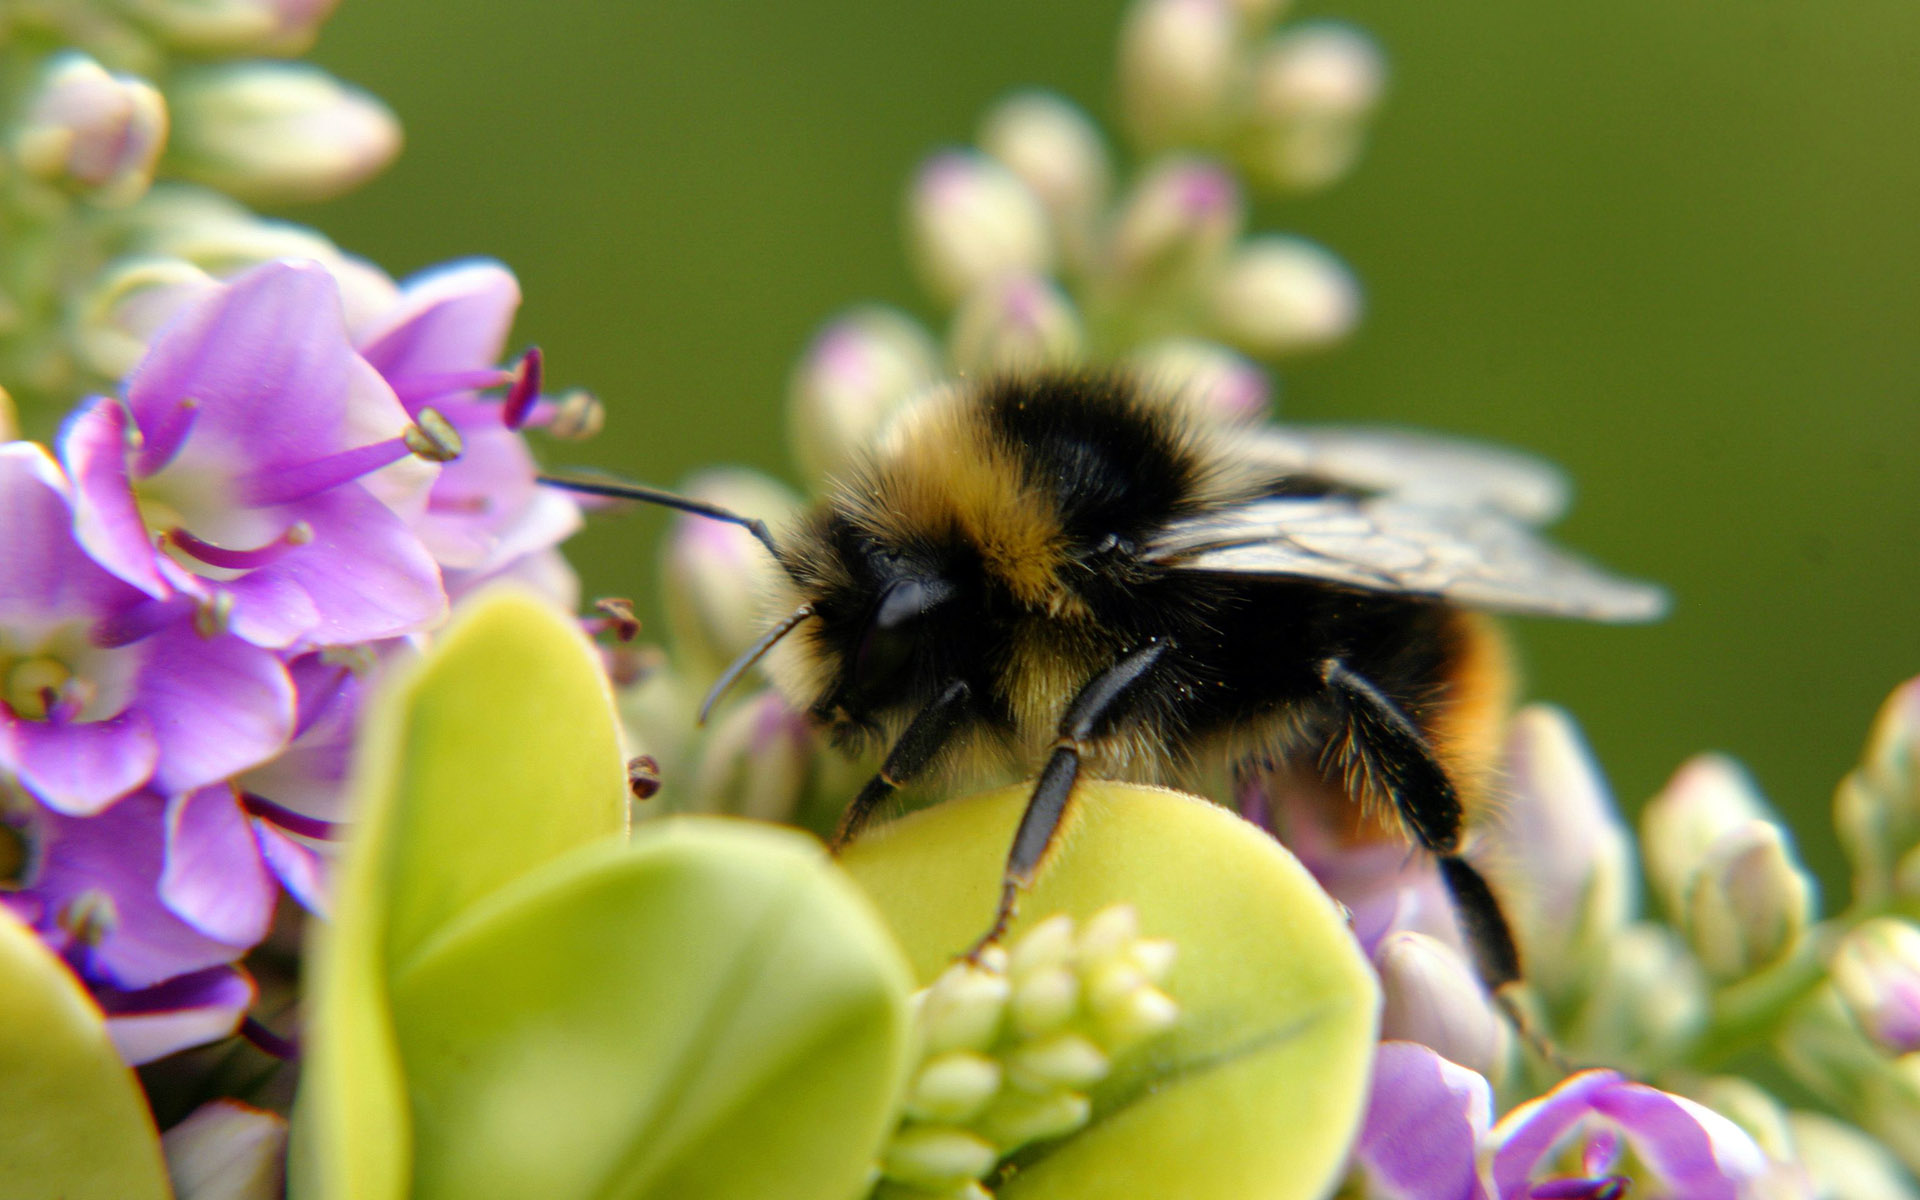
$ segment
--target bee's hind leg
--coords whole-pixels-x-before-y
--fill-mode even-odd
[[[1521,960],[1506,916],[1481,874],[1460,853],[1464,823],[1463,809],[1456,790],[1421,731],[1402,709],[1368,680],[1335,658],[1322,665],[1322,676],[1337,707],[1340,720],[1322,752],[1322,769],[1346,780],[1350,794],[1375,797],[1390,803],[1415,843],[1436,856],[1442,879],[1451,896],[1477,972],[1494,997],[1522,979]]]
[[[1083,755],[1096,740],[1111,733],[1136,713],[1142,685],[1148,681],[1173,645],[1162,638],[1128,654],[1082,687],[1059,722],[1055,745],[1031,793],[1009,851],[993,924],[964,956],[972,962],[1003,937],[1016,912],[1018,892],[1032,884],[1068,810]]]

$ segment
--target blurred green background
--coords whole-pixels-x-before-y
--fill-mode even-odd
[[[1284,377],[1283,412],[1292,419],[1393,422],[1489,436],[1565,463],[1580,491],[1563,540],[1677,593],[1674,616],[1645,630],[1530,623],[1519,630],[1532,695],[1566,704],[1582,722],[1625,803],[1637,806],[1686,756],[1710,747],[1737,755],[1801,830],[1806,854],[1831,885],[1840,878],[1826,805],[1885,692],[1920,669],[1920,396],[1920,7],[1909,0],[1635,0],[1595,6],[1514,1],[1350,0],[1297,11],[1358,21],[1385,45],[1395,75],[1368,159],[1352,179],[1313,201],[1270,207],[1257,224],[1306,233],[1346,257],[1367,285],[1369,317],[1351,344]],[[899,248],[899,191],[912,166],[933,146],[968,139],[982,106],[1014,85],[1049,85],[1105,117],[1121,0],[708,2],[346,0],[315,57],[390,101],[408,127],[409,148],[390,173],[346,200],[296,214],[399,274],[458,254],[494,254],[515,268],[528,295],[516,337],[543,344],[556,382],[592,386],[609,403],[610,431],[595,443],[552,448],[553,463],[598,464],[667,485],[701,464],[736,460],[784,474],[782,399],[788,367],[818,323],[855,300],[918,303]],[[606,522],[570,546],[592,593],[643,595],[653,586],[657,514]]]

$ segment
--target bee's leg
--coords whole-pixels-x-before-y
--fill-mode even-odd
[[[829,846],[836,853],[862,830],[878,806],[896,790],[925,770],[965,722],[971,687],[963,680],[956,680],[916,715],[888,752],[878,773],[867,783],[842,816]]]
[[[1346,777],[1350,785],[1388,800],[1418,845],[1436,855],[1441,877],[1451,895],[1479,976],[1493,994],[1521,979],[1520,958],[1506,916],[1480,873],[1460,855],[1464,818],[1459,796],[1423,734],[1399,706],[1366,679],[1335,658],[1322,664],[1322,676],[1338,706],[1341,723],[1324,748],[1322,766]]]
[[[1059,723],[1055,746],[1032,791],[1015,834],[1006,863],[1001,894],[991,928],[965,955],[972,960],[1003,936],[1014,915],[1018,892],[1032,883],[1069,806],[1083,754],[1092,742],[1111,733],[1134,713],[1139,689],[1173,645],[1164,639],[1132,652],[1082,687]]]

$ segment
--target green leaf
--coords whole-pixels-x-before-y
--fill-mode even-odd
[[[385,1200],[405,1196],[410,1172],[407,1100],[388,1010],[388,981],[423,944],[477,901],[576,846],[620,832],[625,822],[624,772],[609,690],[596,654],[569,617],[526,592],[497,588],[466,604],[421,660],[382,687],[364,714],[354,785],[354,834],[336,880],[333,920],[317,937],[309,999],[311,1030],[292,1148],[294,1194],[324,1200]]]
[[[171,1196],[158,1138],[137,1078],[121,1061],[107,1035],[101,1013],[70,973],[22,923],[0,907],[0,1057],[0,1176],[0,1194],[24,1197],[60,1197],[66,1200],[158,1200]]]
[[[496,893],[437,937],[394,982],[395,1021],[415,1105],[415,1196],[423,1200],[667,1198],[841,1200],[866,1186],[905,1073],[910,973],[871,906],[810,838],[788,830],[716,819],[682,818],[642,826],[633,843],[588,846]]]
[[[1298,862],[1269,836],[1220,807],[1181,793],[1110,783],[1081,785],[1069,822],[1011,932],[1059,911],[1084,919],[1117,902],[1135,906],[1142,935],[1175,940],[1180,956],[1163,988],[1182,1008],[1175,1030],[1118,1061],[1115,1075],[1095,1090],[1093,1123],[1081,1132],[1020,1157],[1021,1167],[997,1189],[1002,1200],[1096,1200],[1178,1195],[1186,1200],[1290,1200],[1324,1196],[1336,1185],[1362,1113],[1376,1032],[1378,994],[1375,979],[1339,910]],[[1005,855],[1029,788],[1022,785],[939,805],[870,833],[843,856],[843,864],[874,899],[906,948],[918,978],[927,982],[985,930],[997,899]]]

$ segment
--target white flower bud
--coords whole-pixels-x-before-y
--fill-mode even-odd
[[[1012,170],[982,153],[956,150],[935,155],[921,167],[909,192],[906,224],[911,255],[930,294],[949,304],[990,281],[1012,274],[1046,274],[1053,266],[1054,248],[1041,202]]]
[[[204,54],[262,53],[289,56],[302,54],[311,44],[319,28],[335,7],[337,0],[122,0],[122,4],[170,45]]]
[[[798,806],[805,795],[816,744],[805,720],[791,709],[779,694],[767,689],[729,708],[706,740],[691,783],[697,809],[775,822],[794,822]]]
[[[1359,29],[1333,22],[1316,22],[1292,28],[1267,42],[1254,59],[1252,126],[1247,137],[1247,162],[1268,184],[1287,190],[1309,190],[1332,184],[1349,170],[1362,148],[1367,124],[1384,90],[1386,67],[1376,43]]]
[[[1216,265],[1242,229],[1246,214],[1238,183],[1231,173],[1216,162],[1188,156],[1161,159],[1146,170],[1123,201],[1116,218],[1106,264],[1110,283],[1124,294],[1136,294],[1196,280]]]
[[[1168,939],[1137,939],[1130,945],[1127,956],[1146,978],[1156,985],[1164,983],[1178,957],[1178,948],[1176,943]]]
[[[1383,1003],[1380,1037],[1422,1043],[1447,1059],[1496,1080],[1502,1074],[1511,1049],[1512,1038],[1505,1020],[1497,1013],[1471,967],[1453,948],[1425,934],[1403,930],[1388,934],[1377,947],[1373,958],[1382,983]]]
[[[1836,950],[1830,964],[1831,977],[1847,1007],[1864,1031],[1888,1052],[1897,1055],[1920,1052],[1920,926],[1897,918],[1872,918],[1849,932]]]
[[[1108,151],[1096,126],[1078,107],[1052,93],[1023,91],[997,104],[984,120],[977,140],[980,147],[1018,175],[1045,209],[1068,262],[1083,266],[1087,260],[1094,221],[1106,204],[1113,180]]]
[[[1119,54],[1120,105],[1127,130],[1139,143],[1152,149],[1180,143],[1210,145],[1223,137],[1233,118],[1231,101],[1239,84],[1241,18],[1231,0],[1136,0],[1123,22]]]
[[[1859,1129],[1824,1114],[1796,1110],[1786,1117],[1798,1158],[1814,1184],[1814,1194],[1822,1200],[1920,1200],[1920,1194],[1889,1149]]]
[[[970,1179],[978,1179],[992,1169],[999,1156],[992,1145],[967,1130],[945,1125],[909,1126],[895,1134],[885,1149],[881,1168],[884,1175],[893,1180],[929,1189],[951,1186]]]
[[[1328,251],[1301,238],[1275,235],[1253,238],[1230,257],[1213,286],[1213,316],[1226,339],[1259,356],[1280,356],[1324,348],[1348,336],[1359,320],[1362,304],[1359,284],[1348,269]]]
[[[1106,1045],[1115,1051],[1166,1032],[1178,1022],[1179,1006],[1164,993],[1154,987],[1141,987],[1130,992],[1122,1003],[1106,1008],[1097,1014],[1097,1025]]]
[[[921,996],[917,1023],[925,1054],[936,1055],[955,1050],[984,1050],[1000,1033],[1011,987],[1003,970],[997,971],[960,962],[949,967]]]
[[[1008,969],[1010,976],[1019,982],[1035,972],[1067,966],[1074,960],[1076,927],[1072,917],[1062,913],[1045,918],[1024,932],[1009,951]]]
[[[1219,419],[1232,423],[1251,423],[1263,419],[1271,411],[1274,386],[1268,372],[1236,351],[1217,343],[1191,338],[1168,338],[1148,344],[1127,357],[1132,368],[1156,390],[1175,395]]]
[[[1696,954],[1709,973],[1723,980],[1742,979],[1779,961],[1794,949],[1812,917],[1812,881],[1794,861],[1781,828],[1773,822],[1755,819],[1740,825],[1717,840],[1702,860],[1689,891],[1682,923]]]
[[[1869,904],[1884,902],[1891,894],[1920,898],[1920,678],[1899,686],[1882,706],[1874,722],[1860,765],[1843,780],[1835,798],[1836,828],[1853,868],[1856,901]]]
[[[177,258],[134,258],[110,267],[80,303],[78,314],[78,348],[88,367],[101,376],[116,379],[126,376],[144,355],[151,337],[175,314],[218,286],[217,281],[194,264]]]
[[[981,1117],[977,1125],[982,1135],[1007,1152],[1031,1142],[1063,1136],[1085,1126],[1091,1114],[1091,1103],[1085,1095],[1075,1092],[1053,1092],[1042,1095],[1031,1095],[1008,1091],[1001,1094]]]
[[[887,417],[913,394],[933,383],[939,374],[939,349],[930,335],[913,319],[894,309],[876,306],[857,309],[833,321],[818,333],[791,375],[788,392],[788,413],[792,438],[801,465],[816,481],[839,470],[857,447],[864,446]]]
[[[1046,278],[1028,275],[1009,275],[981,284],[959,304],[948,337],[950,363],[958,374],[982,374],[1070,366],[1080,359],[1085,338],[1079,317],[1068,298]]]
[[[177,87],[170,89],[176,120],[175,152],[169,159],[183,174],[250,201],[281,202],[325,199],[346,192],[384,168],[400,150],[401,132],[397,119],[377,97],[342,83],[320,69],[301,63],[248,62],[204,67],[182,73]]]
[[[1641,849],[1651,886],[1671,916],[1680,921],[1697,871],[1712,845],[1739,825],[1767,817],[1766,807],[1745,770],[1725,756],[1707,754],[1694,757],[1680,768],[1659,795],[1648,803],[1641,814]]]
[[[1072,1032],[1063,1031],[1022,1044],[1007,1056],[1008,1075],[1015,1085],[1029,1092],[1040,1092],[1052,1089],[1083,1090],[1105,1078],[1110,1069],[1110,1061],[1099,1047],[1085,1037]]]
[[[161,1141],[172,1191],[181,1200],[269,1200],[284,1193],[288,1126],[284,1117],[229,1099],[218,1099],[204,1104],[165,1133]]]
[[[1114,904],[1100,911],[1082,925],[1077,938],[1077,951],[1083,961],[1090,965],[1096,965],[1106,960],[1124,956],[1139,935],[1138,917],[1133,907],[1127,904]]]
[[[1063,964],[1036,969],[1022,976],[1017,975],[1011,1002],[1010,1015],[1014,1029],[1023,1036],[1031,1037],[1049,1033],[1063,1025],[1076,1014],[1080,998],[1079,978],[1071,969]]]
[[[27,98],[25,115],[13,135],[13,148],[20,165],[28,174],[74,191],[103,206],[121,207],[139,198],[151,184],[156,161],[168,138],[168,113],[165,101],[152,85],[133,75],[112,74],[85,53],[69,51],[50,58],[35,91]]]
[[[963,1123],[976,1116],[999,1091],[1003,1076],[1002,1067],[995,1059],[969,1051],[957,1051],[937,1056],[927,1061],[915,1077],[902,1108],[906,1115],[913,1120],[955,1123]]]
[[[1616,935],[1603,971],[1596,978],[1567,1039],[1592,1059],[1627,1064],[1658,1057],[1694,1037],[1709,1017],[1705,985],[1697,964],[1666,926],[1643,921],[1626,927]]]
[[[1632,916],[1635,881],[1631,841],[1590,752],[1570,718],[1560,709],[1536,704],[1520,711],[1512,719],[1504,757],[1507,794],[1512,797],[1487,828],[1488,860],[1502,892],[1515,899],[1511,912],[1530,977],[1556,996],[1569,992],[1601,964],[1614,936]]]
[[[687,514],[675,516],[664,549],[661,573],[667,618],[677,648],[711,672],[720,670],[765,631],[760,599],[767,594],[779,569],[765,548],[746,528],[730,523]],[[797,509],[800,501],[778,483],[746,469],[708,471],[688,481],[684,494],[772,524]]]

